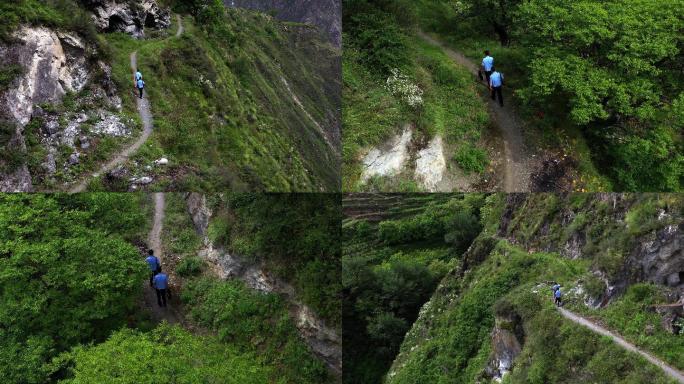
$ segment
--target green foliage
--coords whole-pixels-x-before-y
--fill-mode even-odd
[[[179,262],[174,271],[179,275],[183,277],[197,276],[203,271],[204,267],[204,262],[201,258],[197,257],[186,257]]]
[[[44,365],[47,359],[77,343],[103,339],[111,329],[120,327],[133,307],[145,274],[145,265],[137,250],[125,238],[136,238],[143,226],[139,197],[135,195],[94,194],[90,195],[4,195],[0,197],[0,313],[0,353],[2,376],[12,378],[24,377],[26,383],[42,383],[49,369]],[[123,226],[129,229],[118,232]]]
[[[94,346],[78,347],[59,358],[60,363],[68,365],[70,378],[59,382],[76,384],[87,383],[123,382],[127,383],[140,382],[155,382],[187,384],[204,383],[259,384],[268,382],[272,372],[255,354],[247,353],[218,341],[214,336],[196,336],[177,326],[171,326],[164,323],[148,334],[126,329],[116,332],[105,342]]]
[[[22,74],[23,74],[23,68],[19,65],[11,65],[7,66],[0,67],[0,91],[4,91],[7,90],[9,86],[15,78]]]
[[[340,260],[340,247],[339,243],[341,210],[339,196],[327,194],[263,194],[231,193],[216,201],[215,218],[211,224],[215,238],[224,240],[224,244],[239,256],[263,262],[270,271],[294,285],[303,301],[332,324],[340,324],[340,284],[339,280]],[[226,232],[222,234],[216,232],[222,229]]]
[[[216,331],[221,341],[232,345],[240,351],[259,355],[266,364],[274,367],[269,375],[270,381],[293,383],[323,383],[328,381],[328,373],[322,363],[311,355],[306,345],[301,340],[285,305],[278,296],[271,294],[263,294],[247,288],[239,281],[220,281],[208,278],[192,281],[185,287],[181,294],[183,300],[189,309],[191,317],[200,324]]]
[[[476,194],[465,195],[405,194],[393,201],[390,208],[379,206],[375,208],[371,198],[371,207],[394,217],[377,223],[360,219],[355,225],[349,225],[343,232],[342,284],[344,292],[343,307],[343,341],[345,349],[345,383],[377,383],[385,373],[398,351],[405,334],[417,317],[421,307],[431,295],[440,279],[453,269],[456,259],[464,252],[481,229],[479,212],[484,202],[484,196]],[[352,198],[347,204],[361,204]]]
[[[467,174],[472,173],[483,173],[488,164],[486,152],[480,148],[468,146],[463,146],[459,148],[454,157],[460,166]]]

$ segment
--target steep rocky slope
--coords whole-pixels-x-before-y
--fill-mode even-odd
[[[289,21],[298,22],[314,25],[326,32],[333,44],[340,48],[341,44],[342,33],[341,10],[341,1],[335,0],[269,0],[265,1],[261,0],[223,0],[226,5],[232,7],[239,7],[264,11],[267,12],[272,12],[280,19]]]
[[[222,246],[211,241],[208,232],[209,224],[212,219],[212,210],[208,204],[205,195],[193,193],[186,196],[187,207],[197,231],[203,241],[203,246],[198,255],[209,264],[216,275],[221,279],[237,279],[242,281],[249,287],[257,291],[282,295],[288,303],[290,312],[295,324],[301,335],[313,353],[326,363],[329,368],[339,376],[342,372],[342,347],[341,338],[338,330],[327,325],[325,320],[320,317],[308,306],[300,300],[294,287],[287,281],[274,275],[264,263],[256,262],[247,258],[232,254]]]
[[[423,306],[419,317],[405,337],[400,352],[386,378],[386,383],[440,382],[500,382],[505,376],[508,383],[579,382],[670,382],[664,371],[607,339],[561,316],[551,303],[551,286],[555,281],[561,284],[564,295],[565,308],[611,330],[636,346],[680,370],[684,368],[680,358],[684,345],[680,334],[684,308],[683,256],[684,201],[679,195],[589,194],[554,195],[550,194],[520,195],[491,195],[483,211],[484,230],[465,253],[457,266],[443,279],[430,301]]]
[[[338,190],[339,181],[340,120],[339,115],[339,50],[328,43],[318,30],[307,25],[277,22],[268,16],[242,10],[218,11],[212,25],[186,17],[183,36],[175,36],[178,22],[171,23],[171,9],[152,0],[123,1],[111,0],[67,0],[53,4],[33,1],[9,4],[4,10],[9,21],[0,31],[0,122],[3,154],[0,158],[0,189],[4,191],[63,191],[81,180],[90,182],[89,188],[121,191],[140,188],[159,190],[220,189]],[[135,51],[145,76],[154,129],[149,141],[125,164],[99,179],[92,173],[140,136],[141,126],[131,87],[130,55]],[[144,180],[143,185],[130,180]]]

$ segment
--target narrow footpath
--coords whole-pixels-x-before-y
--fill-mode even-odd
[[[137,107],[143,126],[143,131],[141,136],[134,142],[123,150],[89,177],[86,177],[68,191],[71,193],[79,193],[85,191],[89,182],[94,179],[110,171],[116,167],[122,164],[146,142],[153,130],[153,121],[149,101],[147,96],[147,92],[143,92],[143,97],[142,99],[137,96],[137,89],[135,89],[135,96]],[[137,51],[130,53],[130,66],[132,73],[135,73],[137,66]],[[184,31],[180,15],[177,15],[178,28],[175,37],[179,37]]]
[[[653,364],[659,367],[667,375],[680,383],[684,384],[684,373],[669,365],[663,361],[655,357],[649,353],[642,350],[630,343],[618,335],[574,313],[562,308],[558,308],[562,316],[576,323],[584,326],[597,333],[610,338],[622,348],[640,355]]]
[[[504,142],[505,158],[504,191],[508,193],[521,192],[530,192],[530,187],[532,159],[531,155],[528,151],[523,140],[522,130],[514,109],[511,104],[509,93],[505,93],[506,100],[505,107],[501,108],[496,102],[487,97],[490,114],[492,120],[500,130]],[[478,71],[478,65],[461,53],[447,47],[439,41],[424,32],[419,31],[418,36],[431,44],[440,48],[457,63],[466,68],[476,77]]]
[[[158,257],[163,268],[167,267],[164,262],[163,251],[161,236],[163,227],[163,223],[165,215],[165,195],[162,193],[154,193],[154,208],[153,225],[148,237],[148,246],[154,250],[154,254]],[[167,307],[159,307],[156,296],[156,292],[153,288],[149,286],[149,282],[146,278],[145,283],[144,296],[144,302],[145,306],[150,312],[154,321],[157,322],[164,320],[171,324],[177,324],[181,323],[181,318],[175,310],[170,300],[167,300]],[[172,292],[172,296],[178,294],[178,292]],[[168,274],[169,271],[164,271]]]

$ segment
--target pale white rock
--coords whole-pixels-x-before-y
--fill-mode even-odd
[[[423,188],[430,192],[437,192],[446,172],[446,162],[443,151],[443,141],[441,136],[437,134],[429,143],[427,147],[419,151],[417,156],[415,174],[415,180],[422,184]]]
[[[155,165],[168,165],[169,161],[167,158],[161,158],[157,160],[154,161]]]
[[[362,184],[366,182],[371,178],[375,176],[393,176],[401,172],[409,156],[409,146],[412,136],[412,129],[406,126],[401,135],[396,135],[391,138],[381,146],[377,148],[372,148],[363,159],[364,170],[361,177]]]

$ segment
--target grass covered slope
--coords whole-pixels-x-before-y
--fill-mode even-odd
[[[446,275],[404,339],[401,350],[385,379],[387,383],[445,382],[454,383],[491,382],[505,371],[504,383],[650,382],[671,383],[659,368],[635,354],[627,353],[616,344],[562,317],[553,307],[549,282],[557,281],[563,286],[565,308],[601,324],[640,348],[679,369],[684,368],[679,357],[684,349],[684,340],[676,331],[666,331],[666,315],[653,309],[653,305],[669,304],[678,297],[678,288],[664,285],[642,270],[642,265],[650,256],[646,248],[667,249],[661,256],[662,263],[676,262],[678,246],[661,233],[675,231],[684,216],[682,198],[676,195],[535,195],[492,195],[481,211],[483,230],[464,255],[460,264]],[[507,355],[513,365],[503,368],[500,363]],[[669,271],[677,272],[673,265]]]
[[[413,128],[414,136],[410,149],[412,157],[437,135],[444,139],[444,156],[451,173],[458,172],[481,174],[488,170],[489,163],[487,150],[481,138],[489,123],[486,105],[482,103],[471,74],[464,68],[458,66],[446,54],[417,37],[412,20],[406,20],[399,5],[373,5],[357,1],[348,1],[345,9],[345,46],[343,58],[343,118],[344,130],[343,153],[343,187],[345,191],[374,190],[424,190],[413,178],[414,165],[408,162],[400,174],[395,177],[372,180],[365,186],[361,179],[363,168],[362,158],[369,150],[395,135],[400,135],[406,126]],[[404,80],[389,85],[396,73]]]
[[[172,168],[158,176],[163,180],[157,189],[192,190],[259,189],[276,191],[335,191],[339,182],[336,141],[336,113],[339,94],[336,77],[338,52],[312,27],[280,22],[263,14],[237,9],[221,9],[219,14],[210,18],[199,15],[184,18],[184,33],[178,38],[135,41],[126,36],[114,34],[107,37],[115,60],[115,78],[121,89],[130,89],[129,53],[138,50],[138,66],[144,74],[155,126],[151,141],[133,160],[147,165],[163,155],[171,160]],[[134,107],[132,93],[127,92],[124,98],[129,109]]]
[[[406,195],[359,195],[347,195],[342,203],[345,215],[343,223],[343,328],[345,383],[377,383],[386,372],[398,350],[404,335],[418,315],[419,309],[428,299],[440,279],[458,263],[457,257],[479,232],[479,208],[485,200],[481,195],[412,194]]]
[[[91,79],[81,92],[67,94],[57,102],[40,106],[44,116],[34,116],[22,132],[28,150],[10,148],[13,126],[0,120],[6,151],[1,159],[8,172],[27,163],[35,189],[49,191],[65,189],[83,179],[88,180],[90,190],[127,191],[132,178],[151,177],[154,182],[146,189],[173,191],[199,190],[206,191],[243,190],[329,192],[339,191],[340,181],[340,50],[331,44],[325,34],[310,25],[279,21],[264,13],[224,7],[220,0],[205,0],[193,2],[160,1],[182,16],[183,32],[176,37],[178,26],[174,16],[170,30],[146,29],[144,38],[136,39],[126,34],[96,31],[87,4],[71,0],[41,2],[23,0],[0,6],[0,13],[7,21],[0,29],[0,43],[12,45],[12,35],[21,25],[44,26],[52,31],[72,33],[84,40],[86,61]],[[154,127],[152,135],[121,169],[90,181],[93,173],[141,136],[141,125],[133,87],[130,54],[137,50],[137,65],[143,74]],[[92,132],[102,110],[116,116],[130,129],[130,135],[122,137]],[[1,64],[0,69],[0,92],[11,86],[16,78],[24,74],[20,67]],[[101,82],[111,83],[99,69],[101,63],[111,66],[116,90],[102,100],[96,94]],[[59,138],[70,123],[79,133],[74,146],[61,143],[49,149],[46,140]],[[122,112],[107,103],[109,97],[123,100]],[[163,157],[169,159],[169,167],[156,167],[154,161]],[[45,134],[48,122],[56,127],[57,133]],[[45,161],[49,154],[56,165],[52,170]],[[77,160],[68,160],[76,152],[80,155]],[[82,146],[81,135],[89,140]]]

